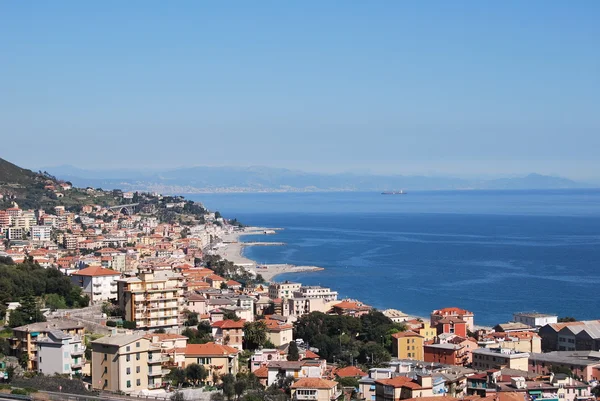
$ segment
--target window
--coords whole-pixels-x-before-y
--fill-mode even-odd
[[[140,360],[140,353],[138,353],[140,352],[136,353],[136,360]],[[148,354],[151,355],[153,354]]]
[[[129,380],[127,380],[126,385],[127,388],[131,388],[131,381]]]
[[[104,367],[104,372],[102,373],[107,374],[108,370],[107,367]]]
[[[126,349],[127,352],[130,352],[130,346],[127,346]]]
[[[407,346],[407,350],[410,350],[410,346]]]
[[[107,361],[107,354],[104,354],[104,361]]]
[[[39,360],[39,362],[42,363],[42,358],[40,355]]]
[[[142,345],[141,344],[140,342],[136,342],[136,348],[138,348]]]
[[[108,381],[106,378],[104,381],[104,387],[107,387],[108,385]]]
[[[132,368],[128,367],[126,369],[126,374],[129,375],[131,374],[131,369]]]
[[[137,366],[136,369],[136,373],[140,373],[140,366]]]
[[[141,385],[141,381],[142,380],[138,379],[136,381],[136,386],[140,386]]]

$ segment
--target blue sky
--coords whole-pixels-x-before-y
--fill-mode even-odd
[[[0,2],[0,156],[30,168],[66,164],[87,168],[141,167],[154,168],[199,165],[264,165],[318,171],[365,171],[408,174],[492,175],[537,172],[580,178],[600,177],[600,2],[594,0],[570,2],[546,1],[477,2],[473,1],[347,1],[282,2],[114,1]]]

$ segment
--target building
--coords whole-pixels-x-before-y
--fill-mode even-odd
[[[291,400],[304,400],[327,401],[336,400],[340,397],[342,393],[340,385],[335,381],[318,378],[302,378],[291,385]]]
[[[423,359],[425,362],[464,366],[468,364],[468,358],[469,354],[463,345],[448,343],[444,343],[442,344],[428,344],[424,345],[424,357]]]
[[[411,330],[417,333],[423,337],[425,341],[429,341],[434,340],[437,335],[437,331],[435,327],[432,327],[429,322],[424,322],[418,319],[408,320],[403,323]]]
[[[170,372],[161,367],[163,361],[160,348],[152,346],[150,340],[142,334],[118,334],[103,337],[92,342],[92,387],[97,390],[119,392],[130,394],[162,387],[163,377]]]
[[[387,309],[382,312],[382,313],[391,320],[395,323],[399,323],[404,322],[408,320],[408,315],[403,312],[399,310],[393,309]]]
[[[230,320],[222,320],[214,322],[211,325],[213,338],[215,339],[215,343],[226,345],[233,347],[240,351],[243,350],[244,326],[245,322],[243,319],[238,321]]]
[[[332,313],[334,314],[352,316],[359,317],[370,312],[373,307],[366,305],[359,301],[355,301],[346,299],[341,302],[336,304],[332,306]]]
[[[495,332],[485,335],[478,343],[479,347],[490,348],[499,348],[512,349],[520,352],[541,353],[541,340],[540,336],[533,332],[527,331],[518,331],[516,332]]]
[[[293,325],[286,322],[273,319],[264,319],[267,329],[267,338],[271,343],[277,347],[287,344],[293,340]]]
[[[406,331],[392,334],[392,341],[393,355],[399,359],[410,359],[423,360],[424,356],[424,351],[423,347],[424,341],[424,337],[413,331],[408,330]]]
[[[82,337],[79,335],[66,334],[60,330],[50,330],[45,338],[41,338],[36,342],[38,347],[37,358],[37,371],[46,375],[63,374],[71,376],[81,376],[83,368],[86,362],[84,354],[85,348],[82,342]]]
[[[358,399],[370,401],[376,399],[376,380],[385,379],[390,379],[394,372],[392,369],[386,368],[371,368],[369,371],[367,376],[363,377],[359,380],[359,384]]]
[[[119,306],[124,312],[125,320],[136,322],[136,327],[140,329],[151,330],[162,328],[176,328],[181,324],[184,301],[182,284],[183,278],[181,274],[171,271],[160,271],[144,270],[136,277],[118,280],[118,294]]]
[[[542,351],[568,351],[579,350],[584,351],[593,350],[595,351],[600,350],[600,320],[593,320],[589,321],[584,321],[557,323],[551,323],[544,326],[539,329],[538,333],[541,338]]]
[[[76,236],[71,234],[65,234],[63,237],[63,247],[68,250],[74,250],[78,248],[78,240]]]
[[[293,283],[287,280],[282,283],[273,283],[269,285],[268,295],[272,299],[276,299],[278,298],[285,299],[293,297],[295,291],[299,291],[301,287],[301,283]]]
[[[110,300],[116,300],[118,296],[117,293],[117,281],[121,275],[119,272],[112,270],[103,268],[99,266],[92,266],[77,271],[71,274],[71,280],[73,284],[82,288],[83,293],[87,294],[90,298],[91,302],[102,302]]]
[[[515,351],[510,349],[492,348],[480,348],[472,351],[473,364],[472,365],[474,369],[483,370],[508,368],[526,371],[528,370],[529,353]]]
[[[468,337],[468,325],[466,321],[462,319],[455,317],[443,317],[445,318],[435,320],[435,325],[436,331],[438,335],[445,334],[451,334],[456,335],[462,337]]]
[[[600,380],[600,351],[554,351],[545,353],[532,353],[529,358],[529,364],[528,368],[529,372],[545,375],[549,374],[553,368],[558,368],[572,372],[573,375],[585,381]]]
[[[209,381],[215,372],[220,376],[226,374],[231,374],[236,375],[238,372],[238,355],[239,351],[235,348],[225,345],[216,344],[213,341],[205,344],[187,344],[185,352],[185,366],[195,363],[203,365],[208,372]]]
[[[65,334],[82,338],[85,333],[85,329],[83,325],[78,322],[66,319],[59,320],[61,321],[47,322],[39,322],[13,328],[13,337],[9,338],[9,345],[11,349],[11,355],[21,359],[26,359],[26,369],[38,371],[38,341],[42,341],[48,336],[51,331],[60,331]]]
[[[438,310],[434,310],[431,314],[431,326],[436,328],[437,324],[436,321],[446,318],[452,318],[462,320],[466,323],[467,330],[474,332],[474,316],[473,312],[455,307],[450,307]]]
[[[50,241],[51,239],[51,234],[52,228],[48,226],[38,226],[36,225],[31,227],[31,239],[34,241]]]
[[[376,397],[376,401],[393,401],[421,397],[433,397],[433,385],[432,376],[428,375],[417,375],[416,380],[406,376],[398,376],[387,379],[380,379],[375,381],[376,388],[375,392]]]
[[[321,378],[325,372],[326,364],[325,360],[310,360],[290,361],[284,360],[286,361],[272,361],[267,364],[267,368],[268,372],[267,377],[267,385],[270,385],[278,380],[278,378],[291,376],[295,379],[306,378]]]
[[[326,302],[336,301],[338,296],[338,291],[333,291],[329,288],[318,286],[301,286],[299,290],[294,292],[293,296],[299,298],[322,299]]]
[[[540,327],[544,326],[548,324],[557,323],[558,317],[557,315],[553,315],[534,312],[522,312],[513,314],[513,318],[514,322],[522,323],[527,325],[531,327]]]

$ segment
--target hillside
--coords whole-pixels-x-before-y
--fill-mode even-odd
[[[19,167],[1,158],[0,159],[0,186],[8,186],[16,188],[23,187],[42,180],[42,176],[39,174]]]

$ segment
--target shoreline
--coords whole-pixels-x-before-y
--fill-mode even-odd
[[[256,261],[248,258],[243,255],[243,249],[248,246],[285,246],[283,242],[258,241],[246,243],[240,241],[241,237],[247,235],[261,235],[268,236],[284,229],[281,228],[250,227],[245,227],[243,231],[237,231],[223,235],[221,245],[217,247],[215,253],[223,258],[228,260],[239,266],[244,268],[256,275],[260,274],[268,283],[275,282],[276,276],[286,273],[312,272],[326,270],[322,267],[316,266],[300,266],[289,264],[260,264]]]

